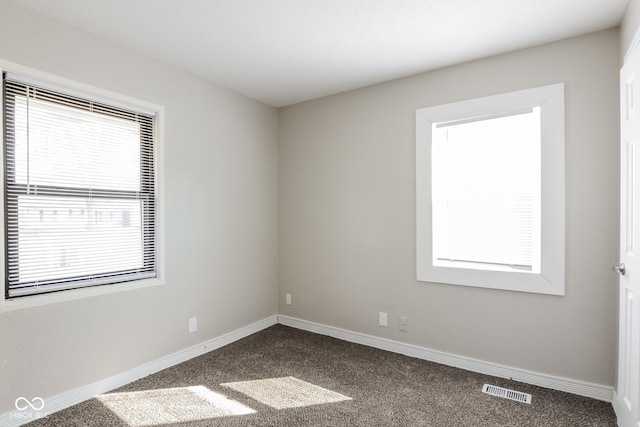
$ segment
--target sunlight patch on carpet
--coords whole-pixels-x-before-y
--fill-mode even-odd
[[[294,377],[285,377],[246,381],[226,383],[220,385],[231,388],[275,409],[295,408],[321,404],[334,403],[343,401],[352,400],[352,398],[298,379]]]
[[[97,396],[100,401],[131,427],[143,427],[200,420],[227,416],[244,415],[255,413],[254,410],[221,394],[214,392],[203,386],[194,386],[190,387],[171,388],[119,393],[110,393]]]

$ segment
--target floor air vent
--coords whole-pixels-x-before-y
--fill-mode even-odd
[[[495,396],[507,399],[530,404],[532,398],[531,394],[525,393],[504,388],[487,384],[484,384],[482,392]]]

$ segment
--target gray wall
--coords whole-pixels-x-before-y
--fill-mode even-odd
[[[166,285],[0,314],[0,413],[14,410],[13,403],[18,396],[41,396],[46,398],[114,375],[265,318],[277,313],[277,110],[235,93],[207,83],[189,74],[137,55],[17,6],[5,0],[0,0],[0,58],[85,83],[166,106],[165,141]],[[188,334],[188,318],[196,316],[199,321],[199,332]]]
[[[617,28],[497,56],[283,108],[279,115],[279,237],[280,313],[328,325],[527,370],[610,386],[614,384],[616,325],[616,277],[610,270],[618,254],[618,81],[619,45]],[[565,81],[566,88],[566,296],[560,297],[419,282],[415,281],[415,109],[423,107]],[[400,315],[409,316],[410,332],[399,332],[397,322]],[[378,311],[389,312],[389,328],[377,326]],[[293,293],[293,306],[284,305],[284,293]]]
[[[629,0],[629,1],[625,15],[620,26],[620,50],[621,58],[623,59],[631,43],[640,24],[640,0]]]

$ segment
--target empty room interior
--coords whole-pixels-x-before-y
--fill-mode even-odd
[[[0,309],[0,426],[38,425],[189,426],[224,425],[633,426],[640,425],[640,279],[635,221],[640,184],[635,185],[636,95],[635,75],[640,74],[640,0],[302,0],[0,0],[0,67],[3,77],[2,297]]]

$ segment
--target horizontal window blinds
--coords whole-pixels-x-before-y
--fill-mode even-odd
[[[155,116],[148,112],[131,109],[46,85],[38,85],[14,75],[4,75],[4,99],[6,296],[10,298],[88,286],[111,284],[156,276],[156,200],[154,138]]]

